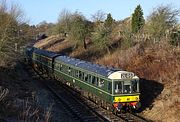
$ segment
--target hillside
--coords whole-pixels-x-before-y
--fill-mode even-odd
[[[149,41],[140,42],[129,48],[125,49],[118,48],[109,54],[102,53],[104,50],[99,50],[94,48],[93,46],[89,46],[87,50],[81,48],[73,49],[69,41],[66,40],[56,43],[53,46],[49,41],[49,44],[47,43],[44,49],[50,50],[52,51],[70,55],[70,56],[78,58],[85,60],[92,61],[101,64],[119,68],[136,73],[141,79],[140,83],[140,87],[142,95],[141,96],[142,108],[139,113],[146,118],[150,119],[154,121],[172,121],[174,122],[180,120],[180,90],[179,92],[180,86],[179,87],[180,79],[180,50],[178,47],[174,47],[168,44],[167,41],[162,40],[158,43],[153,43]],[[37,43],[45,42],[45,40]],[[54,42],[54,40],[51,41]]]

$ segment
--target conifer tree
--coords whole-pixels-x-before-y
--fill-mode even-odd
[[[143,26],[145,22],[143,15],[143,11],[140,5],[138,5],[134,11],[134,13],[132,15],[132,22],[131,20],[132,31],[133,33],[137,33]]]
[[[108,14],[107,15],[107,19],[105,21],[105,27],[109,27],[108,28],[112,26],[114,20],[113,19],[110,13]]]

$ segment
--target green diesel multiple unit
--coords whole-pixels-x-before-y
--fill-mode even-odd
[[[123,110],[124,108],[127,109],[137,109],[140,107],[139,96],[140,95],[139,90],[139,78],[131,72],[123,71],[123,70],[96,64],[89,62],[73,58],[48,51],[39,49],[32,47],[32,50],[27,52],[26,54],[31,61],[33,66],[38,70],[47,74],[49,75],[47,76],[53,77],[59,81],[64,83],[72,87],[86,97],[87,97],[95,102],[105,108],[113,111],[117,113],[119,111]],[[33,54],[28,54],[28,52],[31,53]]]

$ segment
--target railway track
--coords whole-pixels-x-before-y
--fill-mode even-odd
[[[42,79],[43,79],[43,83],[52,93],[57,100],[58,101],[62,103],[66,109],[66,111],[74,121],[90,122],[91,121],[96,122],[102,121],[102,122],[106,121],[115,122],[146,122],[148,121],[143,118],[138,116],[130,113],[127,113],[115,115],[111,112],[100,107],[92,101],[91,101],[85,97],[80,96],[78,93],[66,85],[59,83],[57,82],[59,81],[50,80],[50,79],[48,80],[37,72],[35,71],[37,76]]]
[[[108,122],[108,120],[102,116],[96,113],[95,113],[88,107],[84,103],[76,93],[76,96],[74,91],[74,94],[69,91],[65,86],[66,85],[57,85],[57,81],[51,80],[46,78],[41,75],[36,71],[35,70],[35,75],[33,77],[37,78],[37,77],[41,79],[40,81],[52,94],[55,99],[56,99],[57,103],[59,102],[59,103],[63,104],[63,108],[66,108],[65,111],[69,116],[69,117],[75,121],[82,122],[92,122],[90,121],[97,122],[101,122],[99,121],[106,122],[106,121]]]
[[[51,84],[50,87],[48,83],[48,88],[56,97],[61,102],[65,105],[69,112],[71,112],[73,116],[72,116],[75,121],[89,122],[92,121],[98,122],[101,121],[108,121],[107,119],[100,115],[96,114],[83,103],[82,100],[77,98],[77,95],[73,94],[72,94],[66,89],[61,85],[60,84],[58,88],[57,87],[53,85],[52,86]],[[60,89],[58,90],[56,89]]]

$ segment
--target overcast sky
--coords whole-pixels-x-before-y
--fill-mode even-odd
[[[24,10],[26,17],[29,21],[29,24],[37,24],[43,21],[55,23],[57,20],[60,12],[64,9],[70,10],[72,12],[76,11],[76,10],[82,13],[86,18],[90,20],[92,15],[98,11],[99,10],[100,10],[106,13],[111,13],[114,19],[119,20],[123,19],[131,15],[138,4],[140,4],[142,8],[144,13],[144,17],[146,18],[153,9],[154,8],[162,4],[165,5],[170,4],[177,9],[180,8],[180,0],[8,0],[6,1],[11,1],[20,4],[21,8]]]

